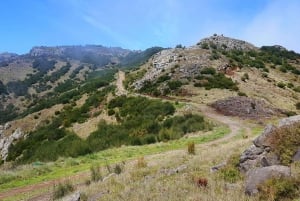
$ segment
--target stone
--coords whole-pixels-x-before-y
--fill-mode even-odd
[[[3,135],[1,139],[0,137],[0,156],[4,161],[7,158],[8,154],[8,150],[10,146],[14,141],[18,140],[24,136],[24,134],[19,127],[18,129],[16,129],[12,135],[6,137],[4,136]]]
[[[251,145],[250,147],[243,152],[240,158],[240,163],[242,163],[246,161],[247,160],[253,160],[257,158],[257,156],[261,154],[264,150],[262,148],[258,147],[254,146],[256,145]]]
[[[116,173],[112,173],[110,174],[105,177],[104,177],[102,181],[104,182],[105,181],[112,177],[118,175]]]
[[[286,118],[282,118],[284,119],[280,120],[279,125],[279,127],[286,126],[293,124],[297,122],[300,122],[300,115],[295,115],[297,116],[293,116]]]
[[[76,192],[63,198],[62,201],[80,201],[80,196],[81,198],[80,192]]]
[[[277,128],[273,125],[267,125],[264,130],[262,134],[257,137],[253,142],[254,145],[258,147],[269,147],[270,145],[270,143],[268,139],[269,139],[272,134],[272,132]]]
[[[10,123],[6,123],[4,126],[4,130],[6,130],[10,128],[11,126],[11,124]]]
[[[297,152],[295,154],[292,159],[293,163],[294,162],[300,161],[300,148],[298,148]]]
[[[258,193],[258,186],[262,184],[267,180],[273,178],[289,177],[291,176],[291,172],[290,167],[278,165],[273,165],[275,166],[271,166],[259,168],[255,168],[248,171],[246,175],[245,189],[245,193],[249,195],[254,195]]]
[[[219,171],[220,169],[226,166],[226,162],[222,162],[224,163],[221,163],[212,167],[211,167],[210,171],[213,172]]]
[[[240,162],[239,167],[241,171],[245,173],[251,169],[255,168],[256,167],[263,167],[280,164],[280,162],[278,157],[275,153],[267,151],[265,151],[262,147],[258,147],[254,145],[251,145],[250,147],[243,152],[240,158]]]

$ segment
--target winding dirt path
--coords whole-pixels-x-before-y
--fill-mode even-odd
[[[123,82],[125,79],[125,73],[126,72],[119,70],[117,75],[117,79],[116,84],[117,90],[116,95],[120,96],[121,95],[125,95],[127,94],[127,90],[125,88],[123,84]]]
[[[218,113],[212,108],[206,105],[185,101],[179,100],[186,103],[190,110],[196,110],[200,112],[205,116],[214,121],[216,121],[228,126],[231,132],[222,138],[207,143],[201,144],[204,146],[210,146],[211,144],[218,143],[226,141],[230,139],[236,135],[243,129],[245,129],[247,134],[251,134],[251,129],[245,123],[240,120],[229,117]],[[31,192],[38,189],[49,188],[58,183],[68,180],[73,181],[80,178],[85,178],[90,174],[87,172],[83,172],[76,175],[70,177],[54,180],[43,182],[36,184],[28,186],[12,189],[8,191],[0,193],[0,200],[13,196],[24,193]],[[125,72],[119,71],[117,75],[116,88],[117,86],[117,95],[125,95],[130,93],[124,88],[123,82],[125,79]],[[43,194],[35,197],[31,199],[29,199],[33,201],[38,200],[49,200],[49,195],[51,198],[51,193],[46,192]],[[137,93],[132,95],[138,95]],[[147,97],[149,96],[143,95],[141,95]],[[152,98],[154,97],[149,97]]]

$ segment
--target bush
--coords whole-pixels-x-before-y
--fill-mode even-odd
[[[54,199],[58,199],[63,197],[71,192],[75,191],[74,190],[74,189],[73,185],[69,182],[63,184],[61,183],[60,183],[56,186],[54,186],[54,190],[53,195]]]
[[[115,111],[113,109],[109,109],[108,111],[108,115],[111,116],[115,114]]]
[[[297,102],[295,105],[297,110],[300,110],[300,102]]]
[[[227,163],[225,167],[221,168],[219,172],[218,171],[219,176],[227,182],[234,183],[242,179],[242,176],[240,172],[238,166],[239,168],[239,159],[240,155],[239,154],[235,154],[231,156],[230,157],[227,161]]]
[[[247,94],[243,92],[240,92],[239,90],[238,95],[239,96],[243,96],[247,97]]]
[[[205,74],[214,75],[216,74],[216,69],[211,67],[205,67],[207,68],[203,68],[201,71],[201,74]]]
[[[116,164],[114,168],[114,173],[117,174],[121,174],[122,173],[122,169],[120,165],[118,164]]]
[[[188,145],[188,153],[194,155],[195,153],[195,143],[193,142],[189,142]]]
[[[231,78],[227,78],[223,73],[218,73],[212,76],[198,76],[195,78],[201,81],[199,82],[194,84],[195,87],[205,87],[206,90],[209,90],[213,88],[228,89],[234,90],[237,91],[238,89],[237,84],[234,82],[233,82]]]
[[[282,82],[278,82],[280,83],[277,83],[277,86],[280,88],[285,88],[286,84]]]
[[[259,192],[260,192],[259,196],[260,200],[272,200],[276,201],[287,200],[285,201],[291,200],[291,201],[296,199],[294,198],[299,198],[300,194],[300,190],[299,185],[300,187],[300,182],[298,179],[294,178],[286,178],[282,177],[284,178],[273,178],[268,180],[258,187]]]
[[[99,165],[95,164],[94,164],[90,167],[91,179],[93,182],[98,182],[96,181],[102,180],[101,170]]]
[[[242,77],[241,76],[241,80],[245,82],[247,80],[249,80],[249,76],[248,73],[244,73]]]
[[[167,83],[169,88],[172,90],[175,90],[181,87],[183,84],[182,82],[178,80],[173,80],[175,81],[170,81]]]
[[[271,140],[270,138],[271,145],[271,149],[278,155],[282,165],[288,165],[292,162],[292,158],[298,149],[300,145],[300,135],[299,131],[300,127],[300,123],[295,123],[292,125],[286,126],[278,128],[274,131],[273,132]]]

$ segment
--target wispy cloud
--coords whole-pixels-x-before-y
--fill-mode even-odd
[[[299,38],[300,28],[299,24],[300,14],[299,10],[300,6],[300,1],[296,0],[288,0],[290,1],[282,0],[274,0],[269,2],[268,6],[266,8],[256,15],[256,17],[245,27],[245,31],[243,37],[248,40],[260,46],[263,45],[268,45],[279,44],[300,52],[300,36]]]

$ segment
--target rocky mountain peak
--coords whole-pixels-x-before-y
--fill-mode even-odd
[[[245,41],[232,38],[224,36],[223,34],[219,35],[215,34],[214,35],[207,38],[202,39],[197,45],[199,45],[201,46],[205,44],[214,44],[218,49],[222,49],[229,50],[235,49],[245,51],[254,50],[258,49],[255,46]]]

